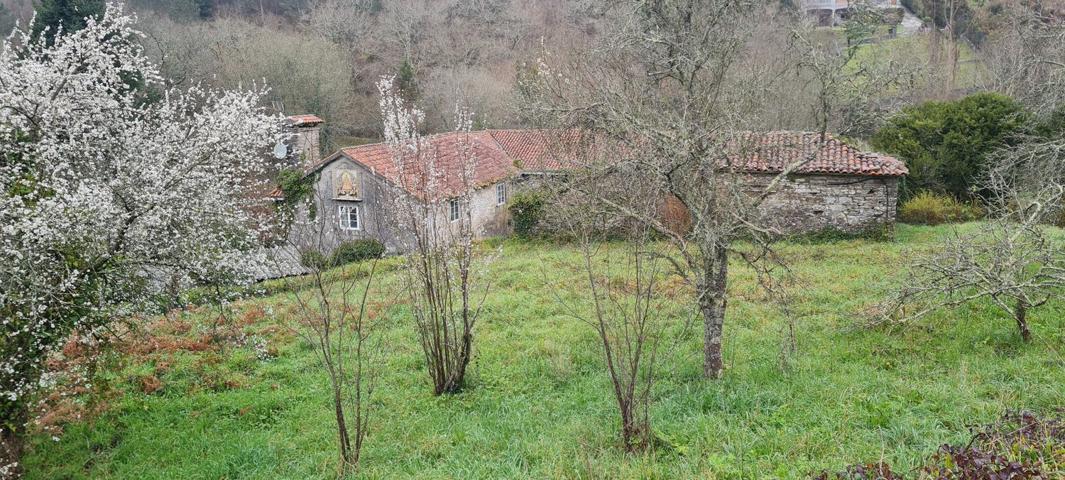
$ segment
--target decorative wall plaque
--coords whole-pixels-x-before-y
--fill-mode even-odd
[[[358,176],[355,170],[339,169],[333,171],[333,185],[335,192],[334,198],[338,200],[360,200]]]

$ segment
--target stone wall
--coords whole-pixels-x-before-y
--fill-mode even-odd
[[[379,239],[389,252],[403,251],[410,240],[410,236],[404,233],[391,209],[396,203],[393,189],[379,177],[361,165],[341,156],[318,171],[313,200],[317,222],[307,224],[309,210],[303,205],[297,212],[295,224],[289,234],[289,241],[301,247],[329,253],[342,242],[366,238]],[[355,171],[360,196],[357,200],[342,200],[335,197],[336,188],[334,173],[338,170]],[[361,227],[357,230],[347,230],[340,227],[339,211],[341,206],[355,206],[359,208]]]
[[[383,179],[361,165],[342,155],[320,170],[315,186],[315,212],[319,222],[313,225],[305,225],[310,211],[304,206],[297,211],[297,220],[289,234],[290,241],[302,248],[311,248],[329,253],[342,242],[364,238],[374,238],[382,242],[390,253],[404,252],[412,248],[413,238],[408,229],[401,225],[402,216],[397,210],[396,190]],[[476,190],[472,193],[469,204],[461,208],[472,208],[471,214],[475,236],[479,238],[507,235],[511,230],[509,213],[505,205],[498,205],[496,194],[496,185],[492,184]],[[359,196],[357,200],[336,198],[337,187],[334,172],[339,170],[355,172]],[[360,228],[356,230],[341,229],[339,213],[341,206],[358,206],[360,214]],[[449,225],[448,216],[449,202],[441,202],[437,216],[437,224],[443,226]]]
[[[898,177],[881,177],[834,175],[797,175],[782,183],[774,193],[762,205],[761,212],[766,223],[786,234],[800,234],[827,231],[838,231],[848,233],[861,233],[877,231],[895,224]],[[771,174],[760,174],[749,177],[747,190],[752,194],[760,194],[776,176]],[[521,176],[515,183],[515,190],[534,190],[540,188],[547,177],[537,176]],[[678,217],[669,219],[686,225],[686,221]]]
[[[856,233],[879,231],[895,223],[898,178],[832,175],[798,175],[786,181],[763,203],[761,211],[766,223],[788,234],[796,234],[829,231]],[[318,231],[293,233],[302,238],[296,244],[317,245],[320,250],[330,251],[343,241],[361,238],[375,238],[381,240],[389,251],[395,253],[409,250],[412,240],[399,221],[393,208],[396,204],[393,189],[387,186],[385,181],[360,165],[343,156],[323,168],[318,179],[316,204],[320,222]],[[507,205],[498,205],[495,185],[489,185],[475,191],[467,208],[472,208],[473,229],[478,238],[507,235],[513,231]],[[336,189],[332,172],[337,169],[357,170],[361,198],[357,201],[337,200],[332,194]],[[359,230],[344,230],[339,227],[338,211],[341,205],[359,205],[362,226]],[[544,179],[538,176],[521,176],[508,182],[508,200],[521,190],[539,188]],[[754,175],[749,178],[751,192],[761,192],[772,180],[774,175]],[[447,225],[448,202],[442,202],[438,214],[439,225]],[[306,211],[302,209],[301,217],[305,218]]]
[[[310,167],[316,164],[321,160],[320,149],[320,125],[296,127],[292,128],[292,138],[290,139],[292,154],[299,162],[296,163],[306,168]]]
[[[898,177],[841,176],[829,175],[797,175],[784,184],[763,203],[762,213],[768,223],[787,233],[806,233],[830,230],[857,233],[879,229],[894,224],[896,216],[897,188]],[[771,174],[752,177],[752,188],[761,188],[772,180]]]
[[[506,204],[500,205],[497,200],[496,191],[496,184],[492,184],[472,192],[470,203],[473,232],[477,238],[481,238],[507,235],[511,233],[510,215]],[[504,179],[503,183],[507,184],[508,192],[507,193],[508,199],[512,192],[508,190],[513,187]]]

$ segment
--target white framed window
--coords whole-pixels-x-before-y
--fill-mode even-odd
[[[340,228],[344,230],[361,230],[359,205],[340,205],[338,213],[339,223]]]
[[[455,221],[459,220],[460,216],[460,201],[457,199],[453,199],[449,201],[449,217],[450,221]]]
[[[504,205],[507,201],[507,187],[506,183],[501,183],[496,185],[496,189],[497,205]]]

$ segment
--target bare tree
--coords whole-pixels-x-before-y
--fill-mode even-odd
[[[821,115],[818,132],[803,137],[800,144],[785,146],[805,153],[779,167],[779,174],[766,183],[753,184],[746,168],[749,157],[762,149],[761,135],[744,129],[769,130],[761,120],[772,107],[774,86],[802,69],[801,60],[808,57],[800,47],[793,59],[763,70],[742,68],[749,59],[751,25],[776,12],[762,2],[657,0],[628,2],[613,12],[616,28],[600,46],[561,62],[545,54],[533,74],[520,80],[527,114],[546,127],[580,128],[622,145],[628,154],[616,161],[610,172],[637,172],[669,197],[678,200],[691,217],[690,230],[682,232],[668,227],[659,218],[607,199],[602,200],[619,215],[644,223],[674,244],[676,254],[667,257],[676,270],[693,285],[704,324],[704,374],[712,379],[720,376],[724,367],[721,350],[727,300],[728,252],[738,252],[744,260],[757,262],[772,258],[769,245],[778,232],[762,214],[761,206],[796,169],[811,161],[826,140],[828,114]],[[847,62],[836,62],[823,75],[853,75]],[[821,103],[815,108],[831,112],[836,106],[835,96],[816,96]],[[844,82],[821,81],[820,85],[843,88]],[[752,247],[739,246],[735,241],[742,238]]]
[[[292,228],[296,230],[288,244],[277,250],[278,270],[289,271],[296,265],[302,267],[304,275],[286,278],[286,282],[297,307],[294,329],[314,350],[321,366],[329,380],[329,392],[336,423],[341,475],[357,469],[369,425],[372,411],[370,399],[374,392],[379,373],[377,360],[382,351],[382,343],[377,321],[368,309],[376,274],[377,258],[336,269],[328,254],[329,241],[325,225],[336,218],[316,218],[294,223]]]
[[[311,30],[323,37],[339,45],[349,48],[356,48],[370,32],[372,25],[372,18],[373,0],[316,0],[313,5],[308,16],[307,23]]]
[[[1001,92],[1021,101],[1038,116],[1047,115],[1065,104],[1065,43],[1065,18],[1043,11],[1036,2],[1012,2],[1004,5],[1000,21],[994,25],[989,37],[979,52],[987,73],[983,88]]]
[[[673,354],[680,339],[684,338],[691,325],[691,316],[681,310],[692,311],[672,302],[681,284],[673,284],[672,290],[663,283],[673,270],[659,254],[660,247],[654,239],[656,233],[643,223],[628,221],[618,222],[612,208],[603,204],[600,199],[609,198],[652,216],[658,205],[641,201],[652,195],[647,189],[655,188],[635,175],[614,175],[606,179],[581,176],[576,181],[590,180],[590,184],[575,189],[572,184],[555,184],[547,189],[556,208],[564,211],[555,216],[563,231],[575,239],[581,253],[579,268],[585,277],[588,293],[581,301],[575,302],[556,296],[571,316],[589,325],[597,334],[620,417],[621,437],[624,450],[632,452],[654,447],[655,438],[651,425],[652,390],[663,369],[660,365],[662,357]],[[625,242],[609,242],[619,238]]]
[[[458,135],[444,139],[422,136],[419,131],[424,115],[420,110],[410,108],[395,89],[391,77],[379,82],[382,115],[385,120],[385,138],[390,147],[397,179],[391,207],[409,238],[404,274],[412,309],[434,394],[455,393],[464,387],[467,368],[473,354],[473,331],[488,290],[488,282],[481,288],[475,285],[481,281],[483,272],[473,244],[475,229],[471,211],[476,159],[470,136],[470,116],[461,110],[458,114]]]
[[[1027,313],[1061,295],[1065,285],[1065,243],[1059,235],[1049,231],[1047,224],[1060,220],[1065,196],[1065,144],[1061,138],[1026,138],[1019,145],[990,155],[988,171],[975,189],[990,193],[984,201],[989,214],[988,219],[973,231],[954,230],[946,240],[932,252],[917,256],[911,265],[908,281],[892,300],[885,317],[890,320],[909,321],[946,307],[953,307],[980,300],[988,300],[1012,317],[1024,341],[1032,339]],[[988,87],[1018,97],[1034,112],[1044,116],[1060,108],[1065,102],[1061,94],[1065,79],[1065,22],[1051,15],[1045,15],[1038,5],[1020,2],[1004,8],[1003,21],[993,31],[992,38],[983,52],[989,75]]]
[[[781,82],[774,97],[799,102],[796,106],[803,116],[812,120],[799,126],[805,129],[814,129],[822,134],[830,132],[847,136],[868,136],[875,132],[883,119],[901,108],[904,98],[891,96],[888,92],[905,92],[913,88],[912,79],[918,76],[922,67],[906,64],[898,58],[868,58],[859,54],[885,21],[885,10],[863,3],[852,3],[848,20],[841,29],[842,39],[835,35],[827,37],[822,30],[788,24],[787,19],[776,21],[776,28],[790,32],[792,45],[781,53],[793,57],[790,61],[799,63],[795,66],[796,82]],[[783,62],[786,66],[789,59],[777,58],[778,66]]]
[[[168,82],[179,85],[200,83],[217,86],[233,86],[265,81],[270,85],[269,99],[287,114],[312,113],[324,118],[322,147],[335,148],[337,139],[351,134],[353,126],[365,124],[365,108],[358,105],[351,91],[359,72],[350,66],[349,50],[317,36],[310,36],[287,30],[281,31],[236,18],[221,18],[210,22],[180,23],[161,17],[145,19],[144,26],[148,35],[145,44],[148,55],[158,61]]]
[[[1024,341],[1032,339],[1027,312],[1063,295],[1065,288],[1065,242],[1060,235],[1048,230],[1046,223],[1060,215],[1065,197],[1065,140],[1031,141],[997,155],[982,186],[992,194],[988,201],[989,219],[973,232],[962,232],[956,228],[945,242],[932,253],[918,256],[911,266],[909,278],[894,300],[894,306],[888,313],[896,319],[911,320],[945,307],[953,307],[983,299],[989,300],[1013,318]],[[907,312],[910,305],[919,306]]]

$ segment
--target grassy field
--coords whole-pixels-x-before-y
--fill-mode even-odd
[[[765,302],[752,273],[736,263],[731,279],[731,300],[726,329],[727,372],[721,381],[701,380],[698,331],[667,361],[676,367],[657,387],[652,415],[656,433],[669,445],[644,455],[624,455],[617,447],[618,425],[594,333],[585,325],[566,316],[551,291],[581,291],[580,275],[568,266],[578,259],[570,247],[512,241],[502,243],[503,257],[494,264],[494,289],[478,332],[470,388],[455,396],[433,397],[424,371],[413,328],[401,305],[387,310],[394,325],[386,332],[390,345],[374,405],[376,409],[359,476],[371,478],[803,478],[812,472],[885,459],[904,472],[945,442],[966,442],[969,425],[989,422],[1010,408],[1050,412],[1065,406],[1065,303],[1051,304],[1032,313],[1034,343],[1022,344],[1012,323],[985,303],[948,312],[900,329],[866,328],[863,315],[901,279],[900,266],[908,250],[929,247],[947,228],[900,226],[894,243],[859,240],[785,244],[781,250],[804,283],[797,295],[799,353],[791,370],[779,368],[782,316]],[[243,332],[264,339],[277,356],[261,361],[251,347],[228,347],[224,354],[197,341],[211,313],[202,309],[151,321],[152,336],[128,353],[123,366],[106,374],[119,391],[95,421],[58,422],[63,434],[39,433],[27,459],[28,478],[236,479],[334,478],[336,461],[333,420],[325,393],[328,384],[308,346],[282,326],[294,310],[288,293],[240,302],[238,321]]]

